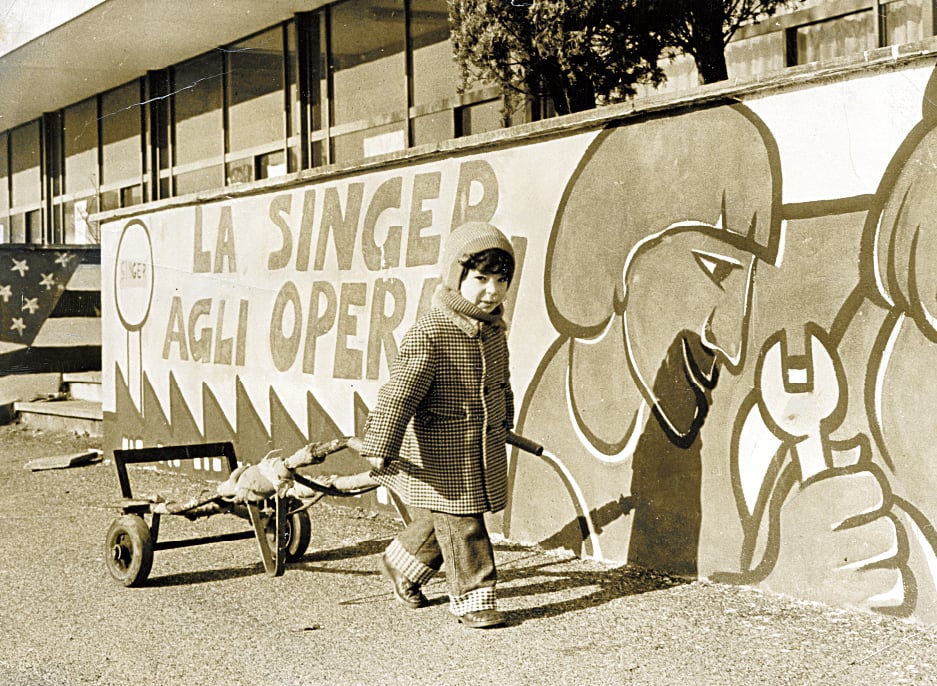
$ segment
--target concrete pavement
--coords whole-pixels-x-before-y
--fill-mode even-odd
[[[409,610],[395,602],[376,565],[380,553],[401,525],[394,518],[321,502],[312,508],[313,534],[311,549],[279,577],[265,575],[256,543],[252,539],[157,551],[147,583],[138,589],[119,586],[108,575],[103,562],[105,533],[118,512],[111,506],[119,497],[114,466],[109,461],[68,469],[34,472],[22,468],[32,458],[72,452],[94,444],[94,439],[37,432],[14,426],[0,427],[0,551],[0,637],[0,684],[73,686],[86,684],[285,685],[318,684],[649,684],[937,684],[937,637],[931,627],[914,626],[900,620],[794,601],[745,588],[676,579],[662,575],[559,556],[505,542],[496,544],[501,605],[511,616],[506,627],[477,631],[460,626],[447,611],[444,582],[436,580],[425,590],[433,603],[425,609]],[[162,540],[242,530],[249,525],[239,518],[223,515],[193,522],[177,517],[163,517]],[[180,476],[136,468],[134,490],[178,499],[195,495],[206,485]]]

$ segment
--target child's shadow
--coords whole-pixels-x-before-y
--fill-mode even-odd
[[[554,557],[537,549],[509,543],[499,543],[494,546],[498,562],[498,597],[503,600],[544,596],[561,596],[559,600],[542,604],[531,601],[531,606],[508,611],[508,625],[516,625],[528,620],[548,618],[604,604],[616,599],[669,588],[689,583],[688,579],[629,566],[583,570],[582,566],[591,564],[575,558]],[[341,547],[311,551],[288,567],[309,572],[380,576],[376,562],[373,569],[350,569],[345,566],[327,567],[319,563],[375,556],[383,552],[390,539],[372,539]],[[445,588],[445,566],[427,588],[431,606],[448,604]],[[372,596],[342,602],[348,604],[373,601]],[[374,597],[389,595],[382,582]]]
[[[631,566],[623,566],[592,570],[581,569],[583,561],[573,558],[543,559],[545,554],[532,551],[530,555],[503,563],[498,566],[498,595],[500,599],[524,598],[540,596],[560,596],[556,601],[513,609],[509,612],[509,624],[519,624],[527,620],[551,618],[568,612],[581,610],[602,605],[616,599],[670,588],[688,583],[691,579],[666,574]],[[495,550],[527,550],[518,546],[498,545]],[[592,589],[587,593],[582,593],[586,589]]]
[[[321,573],[363,575],[379,575],[376,565],[373,569],[355,569],[344,566],[326,566],[321,563],[330,562],[346,561],[378,555],[386,549],[392,538],[363,540],[353,544],[334,548],[312,549],[308,551],[300,558],[287,564],[288,569],[296,569],[308,572]]]

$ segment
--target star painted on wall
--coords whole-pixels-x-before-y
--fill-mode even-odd
[[[42,278],[39,285],[44,286],[47,291],[52,289],[56,284],[54,277],[54,274],[47,274],[43,273]]]
[[[30,314],[34,314],[39,307],[38,298],[24,298],[23,304],[21,310],[29,310]]]
[[[0,342],[31,345],[54,311],[82,261],[80,253],[60,248],[55,250],[36,247],[21,249],[0,245]],[[0,376],[5,371],[0,368]]]

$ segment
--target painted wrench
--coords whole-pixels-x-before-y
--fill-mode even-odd
[[[840,398],[840,386],[836,365],[831,354],[821,339],[809,331],[805,334],[807,354],[800,356],[786,356],[786,340],[780,336],[763,354],[759,377],[761,409],[783,435],[778,437],[793,443],[792,451],[800,466],[803,481],[833,466],[822,422],[836,411]]]

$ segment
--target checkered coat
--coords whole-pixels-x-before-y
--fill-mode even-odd
[[[514,402],[510,384],[508,350],[504,326],[475,321],[438,303],[406,333],[398,354],[391,367],[391,378],[379,391],[376,405],[369,415],[365,428],[363,454],[385,458],[385,466],[373,472],[374,478],[400,496],[407,505],[455,514],[475,514],[502,510],[506,504],[507,480],[506,435],[513,426]]]

